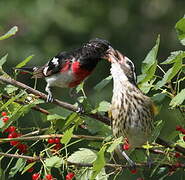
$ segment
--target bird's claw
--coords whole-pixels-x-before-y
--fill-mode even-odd
[[[47,102],[48,102],[52,103],[54,99],[51,95],[48,94],[46,101]]]
[[[81,114],[83,114],[85,111],[83,105],[80,103],[78,103],[78,107],[76,111],[76,113]]]

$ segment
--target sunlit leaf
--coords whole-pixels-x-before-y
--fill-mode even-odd
[[[29,56],[20,63],[17,65],[16,64],[16,68],[20,68],[24,66],[32,59],[34,55],[31,55]]]
[[[93,88],[97,91],[98,91],[102,90],[109,82],[110,84],[111,79],[112,81],[112,76],[111,75],[109,76],[104,79]]]
[[[85,163],[83,164],[88,163],[92,163],[97,157],[96,153],[93,151],[89,149],[84,148],[80,148],[80,149],[69,156],[68,159],[69,162],[78,163],[83,163],[81,164]],[[85,153],[85,157],[84,155]]]
[[[55,168],[60,168],[63,163],[64,163],[63,159],[57,156],[53,156],[49,158],[46,158],[45,163],[46,167],[50,168],[54,167]]]
[[[173,67],[168,70],[165,74],[162,80],[158,81],[156,85],[155,86],[156,90],[157,89],[163,86],[168,82],[179,72],[182,67],[182,59],[178,59],[178,61],[176,61],[173,65]]]
[[[148,81],[153,78],[153,76],[155,73],[157,65],[157,56],[160,40],[160,36],[158,36],[155,46],[153,47],[147,55],[143,62],[142,63],[142,70],[141,68],[142,73],[139,77],[138,75],[138,83],[143,83]]]
[[[14,35],[15,35],[18,30],[18,28],[19,27],[15,26],[11,28],[7,33],[2,36],[0,36],[0,40],[3,40],[8,38]]]
[[[7,54],[1,58],[0,61],[0,67],[6,62],[8,54]]]
[[[64,135],[61,140],[61,143],[67,145],[71,139],[71,138],[73,135],[74,127],[76,126],[71,127],[71,128],[66,130],[64,133]]]
[[[109,102],[105,101],[101,101],[98,107],[98,111],[101,112],[106,112],[110,109],[110,105],[111,105]]]
[[[171,100],[170,105],[172,107],[178,106],[179,105],[183,103],[185,99],[185,89],[182,89],[180,93],[179,93]]]
[[[113,141],[111,145],[107,150],[107,152],[111,153],[115,150],[118,145],[123,143],[123,137],[122,136],[118,138]]]
[[[18,88],[10,84],[9,84],[3,89],[9,94],[10,94],[16,91],[17,89],[18,91]]]
[[[26,163],[26,160],[22,158],[19,158],[16,163],[15,166],[10,169],[9,178],[11,178],[15,176],[18,172],[23,171],[21,170],[25,167]]]
[[[185,46],[185,17],[184,17],[178,21],[175,26],[177,32],[178,38],[183,46],[184,44]]]
[[[47,120],[49,121],[54,120],[62,119],[66,118],[62,116],[57,114],[49,114],[51,115],[47,115]]]
[[[178,61],[178,59],[182,59],[185,58],[185,51],[175,51],[170,53],[172,54],[167,58],[168,59],[161,63],[162,64],[169,64],[174,63]]]
[[[95,179],[95,178],[100,172],[105,165],[106,164],[104,156],[104,153],[106,149],[106,146],[103,146],[97,154],[97,158],[96,159],[93,163],[93,172],[91,178],[91,180]]]

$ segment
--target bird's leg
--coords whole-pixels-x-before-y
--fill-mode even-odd
[[[78,107],[78,108],[76,112],[80,114],[84,113],[84,108],[82,102],[81,104],[77,98],[78,96],[76,89],[75,88],[71,88],[69,92],[70,97],[74,99],[75,99],[76,103],[77,101]]]
[[[49,87],[48,83],[45,89],[46,92],[48,93],[46,102],[53,102],[54,99],[53,98],[50,86]]]
[[[127,161],[129,163],[131,170],[136,169],[136,165],[128,156],[125,152],[126,151],[122,151],[121,153]]]
[[[152,167],[153,161],[151,157],[147,152],[146,154],[147,160],[146,164],[150,169]]]

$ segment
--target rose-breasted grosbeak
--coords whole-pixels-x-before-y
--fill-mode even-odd
[[[33,74],[33,78],[45,78],[45,79],[47,83],[45,90],[48,94],[47,100],[48,102],[52,102],[53,101],[52,94],[50,88],[50,87],[55,86],[57,86],[63,88],[72,88],[78,85],[85,79],[90,75],[96,66],[100,59],[104,58],[104,56],[109,48],[111,47],[108,41],[101,39],[96,38],[91,40],[87,43],[83,44],[82,47],[73,50],[68,52],[62,52],[60,53],[43,66],[41,67],[25,67],[19,68],[16,70],[32,72]]]

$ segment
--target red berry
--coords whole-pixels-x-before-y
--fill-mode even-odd
[[[8,129],[9,132],[12,133],[10,132],[15,132],[16,131],[16,127],[14,126],[10,126]]]
[[[4,117],[3,120],[4,124],[5,123],[9,120],[9,117]]]
[[[38,173],[34,173],[32,176],[32,180],[38,180],[40,176],[40,174]]]
[[[26,153],[27,151],[28,146],[25,144],[19,144],[17,147],[21,153]]]
[[[58,143],[60,144],[55,144],[54,148],[55,150],[59,150],[62,146],[62,144]]]
[[[60,142],[60,138],[56,137],[54,140],[55,144],[61,143]]]
[[[176,164],[174,165],[176,168],[180,168],[181,167],[181,163],[180,162],[176,162],[178,163],[174,163]]]
[[[7,116],[7,113],[3,111],[1,114],[3,116]]]
[[[181,131],[183,129],[182,126],[177,125],[176,127],[176,131]]]
[[[8,136],[8,138],[13,138],[13,134],[11,132]]]
[[[28,169],[28,170],[26,171],[30,173],[34,171],[34,168],[32,167]]]
[[[18,134],[15,132],[13,132],[9,134],[8,137],[9,138],[14,138],[18,137]]]
[[[52,138],[49,138],[48,141],[49,144],[54,144],[55,142],[56,141]]]
[[[136,174],[137,172],[137,170],[136,169],[132,169],[131,172],[132,174]]]
[[[53,178],[51,174],[48,174],[45,176],[47,180],[52,180]]]
[[[122,148],[124,149],[122,150],[129,150],[130,146],[128,143],[124,143],[126,144],[123,144]]]
[[[185,129],[182,128],[180,131],[182,134],[185,134]]]
[[[176,152],[175,155],[176,158],[179,158],[181,156],[180,153]]]
[[[10,145],[15,146],[19,144],[19,141],[10,141]]]
[[[66,175],[66,180],[72,180],[72,178],[73,178],[75,174],[71,172]]]

